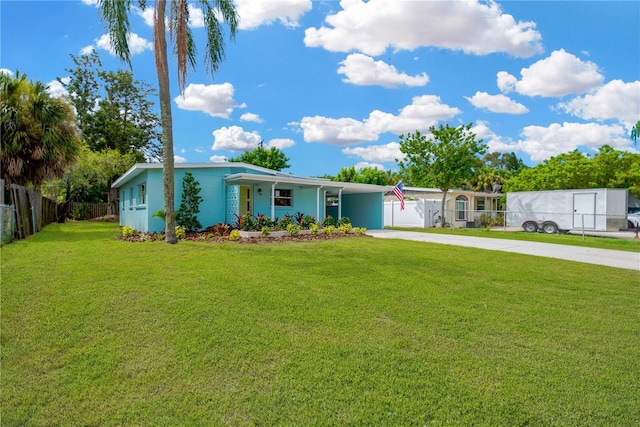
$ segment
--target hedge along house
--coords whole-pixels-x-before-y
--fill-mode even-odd
[[[314,216],[318,222],[329,215],[337,219],[347,215],[354,226],[379,229],[384,227],[384,194],[393,187],[329,181],[325,179],[301,177],[239,162],[223,162],[219,163],[175,163],[175,210],[179,208],[182,198],[182,181],[186,173],[190,172],[199,184],[202,201],[199,207],[198,219],[204,228],[219,223],[236,224],[237,217],[248,213],[256,216],[260,214],[269,216],[273,219],[300,212]],[[164,232],[164,220],[153,216],[154,212],[164,209],[162,163],[144,163],[135,165],[113,183],[112,187],[118,189],[119,199],[119,220],[121,226],[128,225],[141,232]]]

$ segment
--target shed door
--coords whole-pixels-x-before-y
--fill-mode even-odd
[[[573,228],[578,229],[583,228],[583,220],[585,229],[594,229],[595,227],[596,193],[580,193],[573,195],[574,214],[573,217]]]

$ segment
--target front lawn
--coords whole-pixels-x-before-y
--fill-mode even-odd
[[[132,243],[117,240],[118,227],[110,223],[51,224],[37,235],[1,248],[1,425],[445,425],[640,425],[640,272],[514,254],[416,242],[358,237],[325,241],[260,244],[185,242],[170,246],[161,242]]]

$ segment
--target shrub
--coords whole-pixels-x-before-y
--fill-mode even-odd
[[[359,235],[363,235],[365,234],[367,229],[364,227],[357,227],[353,228],[353,233]]]
[[[347,224],[351,225],[351,221],[349,217],[344,216],[340,218],[337,223],[338,226],[342,225],[346,225]]]
[[[287,230],[287,227],[291,224],[295,224],[294,218],[291,215],[287,214],[288,215],[283,216],[278,223],[279,228],[283,230]]]
[[[334,228],[337,224],[335,219],[330,215],[327,215],[322,221],[321,219],[320,225],[324,228],[328,227],[329,226],[334,226]]]
[[[345,223],[347,224],[342,224],[338,226],[338,233],[341,234],[348,234],[352,232],[352,225],[349,223]]]
[[[271,221],[270,217],[266,215],[259,214],[256,218],[255,225],[255,229],[258,230],[262,231],[265,227],[271,228],[273,226],[273,222]]]
[[[249,213],[239,216],[236,215],[237,219],[236,228],[243,231],[253,231],[260,230],[256,226],[257,222],[255,218]]]
[[[146,233],[141,233],[139,237],[140,237],[140,242],[145,242],[149,239],[150,235]]]
[[[89,219],[89,218],[91,211],[90,206],[87,204],[76,204],[73,209],[71,213],[71,218],[74,220],[84,220]]]
[[[304,215],[301,220],[299,225],[304,229],[309,229],[309,227],[313,224],[315,224],[315,217],[310,215]]]
[[[312,235],[317,235],[319,230],[319,226],[316,224],[314,223],[310,225],[309,229]]]
[[[229,234],[232,228],[230,225],[223,223],[219,223],[212,226],[207,227],[204,231],[208,233],[212,234],[212,237],[219,236],[225,236]]]
[[[271,228],[267,226],[263,226],[261,230],[261,236],[264,237],[268,237],[271,233]]]
[[[197,218],[199,211],[199,206],[203,199],[199,194],[201,190],[198,181],[196,181],[191,173],[187,172],[182,180],[183,190],[182,199],[180,207],[175,216],[176,222],[179,226],[183,226],[187,230],[194,231],[203,227]]]
[[[229,235],[229,240],[233,241],[237,241],[240,240],[240,235],[239,230],[235,229],[231,231]]]
[[[291,236],[295,236],[299,234],[301,227],[298,225],[293,224],[289,224],[287,227],[287,233]]]
[[[179,239],[184,239],[186,236],[186,230],[184,226],[176,226],[175,228],[176,238]]]
[[[125,237],[131,237],[135,234],[135,230],[132,227],[128,226],[123,226],[121,229],[122,236]]]
[[[335,226],[331,225],[329,225],[323,228],[323,234],[334,234],[336,229]]]

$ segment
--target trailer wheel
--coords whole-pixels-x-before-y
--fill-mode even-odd
[[[523,223],[522,227],[525,232],[528,232],[533,233],[538,231],[538,226],[536,222],[532,221],[525,221],[527,222]]]
[[[549,234],[554,234],[558,232],[558,226],[553,222],[546,222],[544,223],[543,223],[541,228],[544,233]]]

